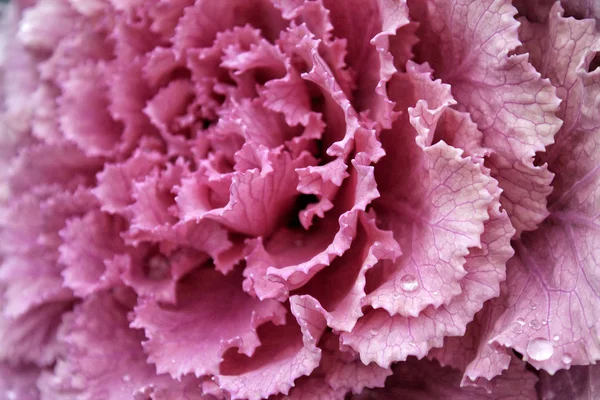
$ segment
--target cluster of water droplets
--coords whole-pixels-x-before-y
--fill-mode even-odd
[[[553,356],[555,351],[554,342],[559,342],[561,338],[559,335],[553,335],[551,340],[541,337],[534,338],[527,343],[526,353],[528,358],[535,361],[544,361],[549,359]],[[516,334],[520,334],[524,332],[525,328],[528,326],[531,330],[536,331],[548,324],[549,320],[540,320],[533,318],[528,323],[524,317],[518,317],[513,324],[512,328],[512,332]],[[574,359],[569,353],[564,353],[561,359],[565,365],[570,365]],[[534,302],[528,306],[530,310],[535,311],[538,307]]]

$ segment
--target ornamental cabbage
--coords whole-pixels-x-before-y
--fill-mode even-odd
[[[595,1],[566,0],[16,0],[1,8],[0,231],[0,398],[41,400],[356,399],[578,399],[599,397],[600,358],[600,67],[600,8]]]

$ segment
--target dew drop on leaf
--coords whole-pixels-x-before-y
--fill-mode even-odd
[[[539,329],[540,329],[541,325],[539,321],[536,319],[532,319],[534,320],[530,321],[530,324],[529,324],[531,328],[536,330]]]
[[[544,361],[553,356],[554,350],[552,343],[548,340],[543,338],[536,338],[529,342],[526,350],[528,356],[532,359],[536,361]]]
[[[402,277],[400,281],[400,285],[402,289],[403,290],[407,292],[411,292],[415,291],[418,287],[419,285],[417,280],[416,277],[410,274],[407,274]]]
[[[521,324],[517,323],[515,323],[512,330],[514,333],[519,334],[523,332],[523,328]]]

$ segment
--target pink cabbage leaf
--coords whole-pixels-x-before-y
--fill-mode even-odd
[[[597,2],[578,0],[109,0],[16,0],[0,6],[0,398],[34,400],[399,399],[549,399],[598,397],[600,351],[600,241],[598,236],[600,148],[600,12]]]

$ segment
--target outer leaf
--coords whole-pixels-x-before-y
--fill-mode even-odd
[[[361,362],[357,355],[352,352],[346,352],[339,349],[339,337],[334,334],[325,334],[322,340],[323,354],[321,365],[324,375],[324,379],[335,392],[360,394],[366,388],[373,388],[384,387],[385,381],[388,376],[392,375],[392,370],[388,368],[382,368],[374,363],[366,365]]]
[[[126,249],[120,235],[124,225],[123,221],[109,216],[101,212],[92,212],[81,218],[73,218],[68,221],[65,228],[61,232],[61,236],[64,242],[59,249],[60,253],[59,262],[66,266],[62,273],[65,280],[64,285],[72,289],[77,296],[84,297],[96,291],[110,287],[118,283],[118,277],[113,271],[107,270],[106,262]]]
[[[386,85],[396,71],[390,51],[390,38],[394,36],[397,30],[409,23],[407,6],[405,1],[391,0],[370,0],[368,1],[347,1],[342,3],[337,1],[324,1],[325,5],[330,11],[335,36],[347,38],[347,54],[346,58],[349,65],[356,74],[356,88],[354,92],[354,106],[359,111],[368,110],[370,117],[384,128],[390,128],[393,120],[397,115],[393,110],[394,102],[389,99],[386,89]],[[356,26],[363,26],[365,29],[355,29]]]
[[[461,292],[459,283],[466,273],[463,266],[469,247],[480,246],[480,236],[484,229],[483,222],[489,218],[486,207],[493,199],[485,189],[489,180],[471,160],[462,158],[459,151],[441,142],[426,149],[424,167],[427,172],[427,187],[423,199],[429,202],[422,210],[414,210],[402,204],[388,204],[388,212],[380,215],[389,221],[387,226],[393,230],[400,243],[403,254],[395,268],[395,272],[379,287],[369,295],[365,303],[377,308],[383,308],[391,314],[398,314],[415,317],[425,308],[430,305],[437,307],[448,302]],[[398,213],[394,221],[389,219],[394,212]],[[416,281],[416,288],[411,285],[408,281]]]
[[[211,269],[201,269],[179,283],[177,291],[177,305],[162,305],[151,299],[141,300],[135,311],[136,316],[132,323],[133,327],[144,329],[149,340],[143,343],[149,355],[149,361],[156,364],[158,373],[168,373],[175,378],[192,373],[199,377],[205,375],[216,375],[224,352],[231,347],[239,347],[239,352],[251,357],[260,343],[256,331],[257,327],[267,321],[273,321],[277,324],[283,324],[285,311],[281,305],[273,300],[261,301],[251,298],[242,291],[240,274],[233,273],[226,277]]]
[[[225,31],[234,27],[249,23],[253,26],[262,30],[265,37],[272,39],[276,38],[281,30],[285,27],[285,23],[278,12],[268,0],[260,0],[251,2],[239,1],[224,3],[214,0],[201,0],[186,8],[183,16],[179,19],[172,42],[175,48],[179,51],[197,47],[209,47],[219,32]]]
[[[479,238],[483,230],[483,222],[489,218],[487,208],[493,199],[487,189],[490,178],[469,158],[463,158],[461,151],[442,142],[430,145],[438,120],[453,100],[449,93],[449,88],[438,81],[431,81],[429,73],[425,72],[426,66],[419,66],[409,63],[408,72],[395,80],[393,88],[394,98],[404,96],[398,104],[407,106],[409,113],[396,123],[391,131],[384,132],[382,139],[383,145],[388,154],[375,168],[376,176],[382,195],[375,203],[375,208],[382,227],[392,231],[403,252],[402,256],[382,277],[364,302],[376,308],[384,308],[390,315],[397,314],[415,317],[430,304],[436,307],[447,303],[461,292],[460,281],[466,273],[463,266],[469,247],[480,246]]]
[[[38,3],[33,7],[28,8],[24,13],[20,25],[18,36],[21,42],[30,48],[45,51],[52,51],[64,37],[68,35],[70,28],[77,20],[77,13],[71,7],[67,0],[46,0]]]
[[[133,195],[133,190],[134,182],[142,179],[161,163],[165,161],[158,152],[151,152],[137,151],[123,163],[105,164],[103,171],[97,175],[97,183],[92,192],[97,197],[103,211],[113,214],[118,214],[127,217],[131,217],[128,207],[134,202]]]
[[[373,217],[360,213],[356,236],[350,249],[340,257],[335,259],[332,263],[314,276],[307,284],[297,292],[306,293],[305,300],[314,302],[314,307],[321,312],[327,321],[327,325],[336,331],[351,332],[359,318],[363,316],[362,305],[366,296],[365,291],[366,275],[369,270],[384,260],[395,260],[401,253],[398,245],[390,232],[383,231],[377,228]]]
[[[61,329],[61,339],[66,350],[55,366],[52,372],[44,372],[38,384],[42,400],[61,399],[94,400],[99,399],[116,400],[136,398],[144,393],[147,397],[156,391],[166,391],[178,386],[187,384],[189,378],[184,379],[183,383],[174,382],[167,375],[157,375],[153,367],[146,363],[146,357],[140,344],[143,337],[142,331],[129,329],[126,313],[127,309],[108,293],[100,293],[89,297],[71,313],[67,315]]]
[[[57,301],[45,303],[30,309],[25,313],[16,317],[8,317],[0,314],[0,361],[16,364],[24,364],[31,363],[41,366],[48,366],[53,364],[60,351],[60,347],[57,338],[57,331],[61,322],[61,315],[72,306],[71,301]]]
[[[513,254],[508,244],[513,232],[506,214],[496,209],[490,210],[492,217],[485,225],[481,249],[472,249],[466,260],[465,267],[467,274],[461,281],[461,294],[453,298],[448,305],[437,308],[429,307],[416,317],[391,316],[383,310],[372,310],[360,319],[352,332],[341,334],[342,343],[351,347],[360,353],[361,359],[364,363],[375,362],[383,367],[388,367],[392,361],[404,360],[410,355],[425,356],[431,348],[442,346],[444,336],[461,336],[465,334],[465,328],[486,300],[499,295],[499,284],[504,278],[504,267],[507,259]]]
[[[98,158],[85,156],[77,147],[64,141],[53,145],[33,144],[22,149],[17,157],[13,158],[9,170],[9,183],[11,187],[11,192],[17,195],[38,185],[48,185],[57,184],[66,189],[74,190],[78,186],[83,185],[88,186],[94,179],[94,175],[102,168],[102,161]],[[69,154],[69,157],[64,157],[64,154]]]
[[[267,324],[259,334],[262,344],[251,358],[240,355],[230,354],[220,366],[220,374],[217,379],[220,387],[229,391],[232,395],[232,399],[242,399],[257,400],[281,393],[288,394],[296,379],[310,374],[318,367],[321,357],[321,350],[316,346],[325,328],[325,321],[319,313],[309,307],[308,303],[297,297],[292,297],[290,301],[291,313],[288,317],[285,325],[275,328]]]
[[[514,245],[518,255],[508,264],[506,311],[496,324],[494,342],[520,351],[530,363],[551,373],[571,365],[595,363],[600,357],[600,345],[598,338],[600,315],[600,278],[597,265],[600,236],[598,232],[600,169],[600,119],[597,112],[600,102],[600,71],[588,73],[586,69],[594,52],[600,50],[600,36],[593,30],[593,21],[579,21],[561,16],[560,5],[555,5],[546,26],[537,28],[546,29],[548,34],[541,38],[543,48],[549,49],[549,53],[542,53],[532,59],[548,76],[558,88],[564,103],[560,111],[565,121],[564,125],[546,156],[551,170],[556,172],[555,189],[550,199],[550,217],[538,231],[526,235]],[[527,46],[537,46],[540,42],[533,39],[525,42]],[[512,330],[520,322],[523,329]]]
[[[447,337],[442,348],[433,349],[429,352],[428,357],[437,359],[443,366],[447,365],[464,372],[461,382],[461,386],[481,386],[491,391],[492,385],[490,381],[508,368],[511,358],[510,352],[498,345],[492,346],[488,345],[495,334],[494,325],[497,320],[504,310],[504,306],[502,302],[502,296],[487,302],[481,311],[477,313],[474,319],[467,327],[465,334],[460,337]],[[524,321],[519,321],[512,327],[513,331],[523,330]]]
[[[412,358],[405,362],[398,363],[394,369],[394,375],[387,379],[385,388],[365,391],[363,395],[355,396],[355,400],[388,400],[406,398],[418,400],[440,399],[451,400],[466,400],[470,399],[481,400],[532,400],[537,399],[535,388],[536,376],[525,369],[525,365],[513,356],[511,367],[501,376],[497,377],[495,381],[496,385],[493,392],[489,393],[479,388],[459,388],[460,372],[447,367],[441,367],[434,361],[417,360]]]
[[[505,189],[502,196],[502,204],[507,209],[518,234],[522,231],[534,229],[548,214],[545,208],[545,199],[551,191],[552,175],[545,166],[539,167],[533,164],[534,155],[553,142],[553,138],[562,123],[555,115],[559,102],[554,89],[527,61],[527,55],[508,56],[520,43],[517,36],[518,23],[512,18],[516,12],[508,0],[485,0],[473,6],[469,1],[431,0],[423,3],[410,3],[411,15],[421,24],[418,31],[421,41],[417,48],[417,57],[431,64],[437,76],[450,85],[460,108],[467,110],[484,135],[482,144],[493,151],[490,163],[492,174]],[[536,179],[532,190],[532,178]]]
[[[101,155],[110,156],[114,154],[122,133],[122,127],[117,121],[113,120],[108,111],[108,87],[105,80],[105,67],[102,63],[98,65],[84,65],[72,70],[68,79],[62,84],[63,94],[57,99],[60,117],[60,126],[66,138],[77,144],[84,153],[91,156]]]

